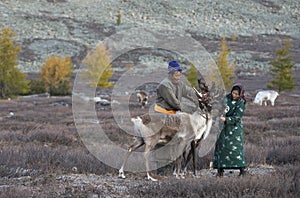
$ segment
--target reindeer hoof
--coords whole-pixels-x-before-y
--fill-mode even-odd
[[[152,181],[156,181],[154,182],[158,181],[158,180],[152,177],[148,174],[147,175],[147,179]]]
[[[118,177],[123,179],[127,178],[123,175],[119,175]]]
[[[123,172],[119,172],[119,173],[118,177],[124,179],[126,178]]]
[[[152,177],[148,177],[148,180],[154,181],[154,182],[158,181],[158,180]]]

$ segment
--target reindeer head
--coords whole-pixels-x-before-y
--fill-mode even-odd
[[[202,110],[204,109],[208,111],[209,113],[212,109],[210,93],[208,87],[203,79],[198,79],[198,86],[200,91],[198,91],[195,87],[194,90],[198,98],[199,102],[199,106]]]

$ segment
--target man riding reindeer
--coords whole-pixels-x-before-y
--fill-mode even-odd
[[[176,170],[176,177],[178,177],[180,173],[182,160],[184,155],[182,152],[185,152],[189,144],[205,138],[209,132],[212,124],[212,118],[209,106],[209,100],[206,100],[206,94],[202,94],[195,89],[190,87],[181,80],[182,74],[182,69],[178,62],[174,61],[170,61],[168,67],[168,77],[163,80],[159,85],[157,89],[157,97],[153,113],[147,113],[132,119],[134,126],[135,138],[135,142],[128,147],[128,152],[120,169],[119,170],[119,177],[125,178],[124,169],[127,160],[132,152],[144,145],[145,145],[144,155],[147,174],[147,178],[156,182],[156,179],[151,177],[149,173],[150,169],[149,157],[152,149],[160,143],[169,145],[170,150],[168,149],[171,153],[164,153],[167,158],[173,160],[177,159],[175,164]],[[186,97],[194,103],[196,107],[192,113],[188,113],[182,112],[183,108],[182,101],[182,97]],[[152,153],[162,154],[163,152],[159,151]],[[167,151],[165,148],[161,151]]]
[[[154,110],[157,112],[168,114],[174,114],[179,113],[183,111],[182,98],[184,97],[188,99],[195,104],[195,108],[192,110],[196,112],[198,105],[199,107],[199,96],[196,96],[197,90],[194,89],[181,80],[182,74],[182,68],[177,61],[170,61],[168,65],[168,76],[158,85],[157,90],[156,105],[155,103]],[[184,156],[184,167],[186,166],[188,161],[190,160],[193,154],[194,165],[193,163],[194,169],[194,174],[196,174],[195,159],[195,150],[198,145],[200,141],[191,143],[190,149],[186,156]],[[205,83],[204,83],[199,80],[198,81],[199,86],[202,86],[201,89],[208,93],[208,88]],[[209,99],[209,97],[203,98],[205,97],[201,96],[203,100]],[[204,103],[208,104],[211,101],[205,101]],[[200,104],[204,108],[204,104]],[[199,91],[198,94],[202,94]],[[190,112],[188,113],[194,113]],[[210,108],[212,107],[207,107]]]

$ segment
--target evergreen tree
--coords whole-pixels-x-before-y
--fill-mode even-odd
[[[28,83],[26,80],[26,74],[22,73],[17,67],[18,63],[18,56],[21,49],[19,46],[18,47],[13,39],[16,33],[7,27],[5,27],[0,30],[0,98],[14,97],[20,94],[25,94],[29,88]]]
[[[69,57],[62,58],[59,56],[50,56],[45,62],[41,68],[40,71],[40,81],[44,82],[45,83],[46,91],[48,92],[52,95],[66,95],[70,94],[70,92],[71,84],[70,79],[73,73],[71,58]]]
[[[113,75],[113,71],[111,67],[112,67],[110,63],[110,56],[108,52],[104,46],[102,45],[98,45],[94,51],[91,52],[93,53],[88,54],[86,58],[83,63],[87,65],[88,69],[85,73],[85,77],[89,79],[90,80],[90,84],[93,88],[98,86],[102,88],[108,88],[113,87],[113,83],[108,81],[112,76]]]
[[[236,80],[235,75],[235,66],[233,63],[229,63],[228,60],[228,56],[230,52],[230,50],[227,46],[226,38],[224,36],[221,41],[221,44],[219,48],[221,52],[218,58],[217,59],[217,65],[219,70],[222,77],[223,82],[226,89],[229,89],[232,85],[235,80]]]
[[[117,14],[117,25],[120,25],[121,23],[121,11],[119,7]]]
[[[290,49],[292,45],[289,39],[284,41],[284,46],[280,49],[276,49],[276,56],[275,60],[271,61],[270,63],[272,66],[270,72],[273,77],[273,78],[268,85],[268,88],[275,89],[279,91],[280,92],[286,90],[293,90],[296,85],[294,78],[292,76],[292,69],[294,68],[294,64],[292,62],[292,58],[290,55]]]

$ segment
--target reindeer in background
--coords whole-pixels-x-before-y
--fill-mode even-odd
[[[136,94],[138,101],[138,103],[141,107],[142,109],[145,108],[145,107],[148,103],[148,93],[146,91],[142,90],[138,90],[137,89]]]
[[[255,104],[259,104],[261,107],[263,103],[266,107],[267,105],[267,101],[270,101],[272,106],[276,105],[275,104],[275,101],[278,96],[279,95],[277,91],[271,90],[262,90],[257,93],[253,102]]]

